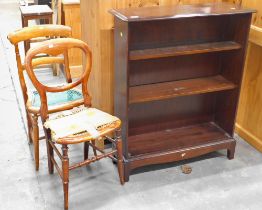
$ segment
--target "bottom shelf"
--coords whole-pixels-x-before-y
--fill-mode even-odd
[[[235,144],[235,140],[223,130],[219,126],[213,122],[209,122],[207,123],[199,124],[186,127],[159,131],[148,133],[128,137],[128,149],[130,156],[129,160],[131,164],[130,169],[147,165],[173,161],[178,160],[186,159],[194,157],[214,151],[228,148],[234,150]]]
[[[159,131],[148,133],[128,137],[128,151],[130,156],[126,162],[126,172],[142,166],[156,164],[164,163],[182,160],[191,158],[206,154],[215,151],[225,149],[228,151],[227,156],[230,159],[234,158],[234,154],[236,143],[236,141],[216,124],[213,122],[199,124],[181,128]]]

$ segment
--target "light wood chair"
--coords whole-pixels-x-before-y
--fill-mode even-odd
[[[39,139],[44,139],[43,137],[39,138],[38,117],[40,114],[40,99],[39,94],[35,91],[29,90],[26,83],[25,78],[24,72],[25,68],[21,60],[21,54],[19,48],[19,43],[36,38],[42,37],[43,38],[70,37],[71,35],[71,28],[67,26],[57,25],[38,25],[36,26],[26,27],[18,30],[9,34],[8,37],[9,41],[14,45],[15,49],[16,58],[19,78],[22,91],[27,118],[28,130],[29,142],[34,144],[35,167],[37,171],[39,168]],[[63,64],[67,82],[69,83],[72,82],[69,66],[68,59],[68,53],[64,51],[64,57],[55,57],[49,56],[41,57],[42,55],[34,59],[32,65],[36,67],[36,66],[48,64],[53,63],[59,64]],[[62,101],[49,101],[53,106],[48,110],[52,113],[60,110],[55,106]],[[82,94],[78,93],[82,98],[74,101],[78,105],[83,104]]]
[[[41,102],[40,114],[44,128],[47,143],[49,174],[53,173],[54,165],[63,181],[64,197],[64,208],[68,210],[68,194],[69,170],[71,170],[91,163],[99,160],[103,158],[108,157],[116,161],[118,165],[118,170],[121,184],[124,184],[123,171],[122,142],[120,132],[121,121],[117,118],[101,111],[91,108],[91,98],[88,93],[87,84],[91,69],[92,63],[92,57],[91,52],[87,44],[80,40],[71,38],[67,38],[63,39],[55,39],[43,42],[29,50],[25,59],[25,64],[26,70],[32,82],[39,93],[40,94]],[[61,86],[54,87],[48,86],[40,82],[36,76],[33,67],[33,58],[39,54],[44,53],[52,56],[56,56],[73,48],[81,49],[86,59],[86,66],[80,78],[72,83]],[[68,103],[60,106],[59,110],[67,110],[66,114],[61,113],[59,118],[51,119],[49,107],[47,103],[48,97],[48,92],[55,93],[71,90],[80,85],[82,85],[82,91],[84,98],[84,108],[77,111],[74,111],[73,107],[76,107],[76,104]],[[84,161],[69,166],[68,145],[79,143],[84,143]],[[105,138],[112,142],[113,148],[111,152],[106,152],[102,150],[95,145],[95,140],[103,139]],[[53,155],[53,150],[55,152],[62,162],[62,169],[60,169]],[[90,145],[93,148],[94,156],[88,159],[88,150]],[[55,145],[62,145],[62,155]],[[114,138],[107,136],[115,132]]]

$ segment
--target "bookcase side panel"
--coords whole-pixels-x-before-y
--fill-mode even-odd
[[[236,89],[218,94],[216,105],[216,109],[215,120],[218,125],[231,135],[233,136],[237,109],[242,80],[246,52],[248,36],[250,27],[251,19],[252,14],[243,14],[241,15],[237,15],[231,16],[228,22],[227,30],[225,32],[225,37],[232,37],[237,43],[241,44],[242,48],[237,51],[224,53],[221,59],[221,74],[228,80],[234,83],[237,87]]]
[[[127,143],[128,124],[128,80],[129,82],[128,75],[128,23],[122,21],[115,17],[115,32],[114,36],[115,46],[115,79],[114,98],[115,96],[114,105],[114,111],[115,115],[121,119],[122,123],[122,136],[124,144],[123,145],[123,149],[125,158],[128,158],[128,141]]]

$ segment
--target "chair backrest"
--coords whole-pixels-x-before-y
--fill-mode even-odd
[[[40,96],[41,102],[40,113],[43,123],[48,117],[47,92],[62,92],[74,88],[82,83],[82,92],[84,100],[84,106],[91,106],[91,98],[88,93],[87,84],[89,76],[91,71],[92,63],[92,55],[91,51],[86,43],[80,40],[71,38],[59,38],[55,39],[46,41],[39,44],[34,47],[30,48],[26,55],[25,60],[25,68],[33,84],[37,90]],[[86,59],[86,65],[84,70],[79,78],[71,83],[56,87],[52,86],[48,86],[40,82],[36,76],[33,67],[33,58],[39,54],[43,53],[54,56],[57,56],[68,50],[73,48],[77,48],[82,50]],[[65,106],[66,108],[66,103]]]
[[[18,45],[21,42],[28,41],[34,38],[45,37],[55,38],[62,37],[70,37],[71,35],[71,28],[67,26],[47,24],[48,25],[39,25],[27,27],[17,30],[9,34],[7,38],[15,47],[16,59],[18,71],[19,78],[22,91],[23,92],[24,102],[26,105],[28,98],[27,89],[23,72],[25,70],[24,66],[21,61],[21,56],[20,51]],[[70,71],[68,63],[67,52],[64,52],[64,59],[56,57],[57,58],[38,58],[34,60],[33,66],[53,63],[64,63],[65,65],[65,71],[67,75],[68,81],[71,82],[70,80],[71,76],[69,75]]]

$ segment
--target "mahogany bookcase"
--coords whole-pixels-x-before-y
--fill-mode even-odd
[[[236,142],[233,137],[235,120],[244,64],[248,34],[253,10],[242,8],[232,4],[220,3],[215,4],[185,5],[162,7],[136,8],[109,10],[115,17],[115,113],[122,121],[122,133],[124,145],[125,169],[125,181],[129,180],[130,171],[136,168],[152,164],[158,164],[186,159],[198,156],[218,150],[226,149],[228,158],[232,159],[234,155]]]

